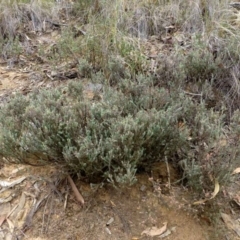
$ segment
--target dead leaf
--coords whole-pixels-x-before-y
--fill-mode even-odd
[[[193,205],[198,205],[202,204],[211,199],[215,198],[215,197],[218,193],[220,191],[220,187],[219,183],[217,179],[215,179],[215,185],[213,193],[212,193],[210,198],[208,198],[194,202]]]
[[[9,203],[3,203],[5,204],[1,204],[0,207],[0,216],[4,215],[9,213],[11,209],[11,204]]]
[[[152,237],[155,236],[157,236],[163,234],[167,229],[167,222],[165,222],[163,227],[159,228],[156,227],[148,228],[141,233],[141,235],[145,234]]]
[[[214,192],[212,194],[211,198],[210,199],[216,198],[215,197],[218,193],[220,191],[220,187],[219,183],[217,179],[215,179],[215,185]]]
[[[16,218],[18,214],[24,207],[26,202],[26,198],[24,193],[22,193],[22,194],[17,207],[16,208],[13,212],[12,217],[15,218]]]
[[[110,200],[110,202],[112,206],[116,207],[115,203],[114,202]]]
[[[225,223],[228,228],[235,231],[235,232],[240,238],[240,226],[237,221],[236,221],[229,216],[228,214],[222,213],[221,212],[221,216]]]
[[[0,198],[0,204],[10,202],[15,198],[13,197],[15,197],[17,196],[13,193],[11,193],[11,194],[4,198]]]
[[[4,216],[5,215],[1,216],[0,217],[0,228],[6,219],[6,215]]]
[[[7,218],[8,219],[6,219],[9,226],[9,229],[12,234],[13,232],[15,227],[11,220]]]
[[[235,169],[232,174],[234,174],[232,175],[236,174],[240,173],[240,167],[239,167]]]
[[[159,236],[160,238],[164,238],[170,235],[172,233],[168,228],[168,230],[164,232],[164,233]]]
[[[10,203],[4,203],[0,205],[0,226],[2,225],[7,217],[9,212],[11,211],[11,207]]]
[[[15,186],[15,185],[21,183],[24,179],[25,181],[26,177],[21,177],[23,178],[20,178],[11,182],[5,181],[0,181],[0,186],[3,188],[9,188]]]

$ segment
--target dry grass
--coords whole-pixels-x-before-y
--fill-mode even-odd
[[[207,79],[212,83],[214,87],[221,91],[228,106],[232,111],[239,107],[238,100],[240,95],[239,78],[239,45],[240,35],[237,30],[240,23],[240,13],[231,7],[228,0],[216,1],[196,0],[198,1],[178,0],[116,0],[110,1],[104,0],[50,1],[1,1],[0,6],[1,15],[0,20],[0,43],[2,50],[2,55],[6,60],[14,55],[18,55],[23,51],[26,32],[46,32],[46,20],[52,19],[56,21],[69,20],[69,26],[62,29],[62,35],[57,45],[57,53],[50,56],[55,62],[64,61],[73,57],[77,59],[81,68],[81,63],[85,61],[87,67],[96,72],[101,71],[110,84],[120,78],[128,76],[134,77],[140,73],[146,73],[149,63],[142,53],[141,43],[148,40],[151,36],[156,36],[161,39],[167,36],[175,40],[181,34],[183,41],[182,46],[176,40],[173,44],[170,58],[168,52],[162,54],[162,59],[157,59],[160,63],[158,67],[162,68],[161,60],[175,62],[170,64],[175,67],[176,71],[175,75],[179,75],[179,68],[182,72],[181,65],[188,53],[189,48],[194,51],[198,49],[195,55],[195,61],[202,60],[202,55],[209,56],[207,62],[220,70],[213,77],[209,75]],[[85,36],[75,37],[79,28]],[[180,79],[181,83],[190,77],[183,74]],[[113,71],[117,71],[114,77]],[[163,72],[158,76],[164,76]],[[206,80],[202,75],[202,81]],[[194,92],[200,95],[201,92]]]
[[[1,1],[0,6],[1,15],[0,20],[0,43],[2,50],[2,56],[7,59],[19,54],[24,50],[26,38],[25,33],[32,32],[39,33],[46,31],[46,20],[64,21],[69,20],[69,26],[61,29],[62,34],[57,46],[57,51],[50,54],[54,65],[60,61],[65,61],[73,56],[79,63],[79,69],[83,69],[81,62],[85,62],[85,66],[95,72],[102,72],[105,78],[111,84],[126,76],[134,78],[138,74],[148,71],[149,62],[142,53],[141,43],[146,41],[153,36],[157,36],[160,40],[167,36],[173,39],[173,44],[171,54],[157,52],[163,56],[157,60],[157,67],[162,70],[157,77],[164,76],[166,82],[174,80],[163,71],[167,70],[162,65],[162,60],[170,63],[168,72],[172,71],[172,65],[176,71],[173,75],[181,76],[178,83],[182,84],[187,79],[191,84],[191,76],[187,76],[181,72],[188,72],[194,68],[197,72],[200,67],[211,65],[216,69],[213,75],[208,75],[207,80],[211,83],[213,88],[217,88],[221,93],[224,99],[219,100],[226,102],[230,113],[240,107],[238,103],[240,94],[239,79],[239,45],[240,35],[237,30],[240,23],[240,13],[231,7],[228,0],[216,1],[196,0],[198,1],[178,0],[114,0],[110,2],[106,0],[48,1],[12,1]],[[190,66],[182,64],[196,50],[194,66]],[[198,87],[196,94],[202,94],[202,89]],[[181,35],[183,45],[176,40]],[[85,36],[76,37],[80,30]],[[199,73],[203,82],[207,79]],[[205,64],[203,56],[207,56]],[[187,88],[183,84],[182,89]]]
[[[12,38],[16,36],[21,30],[36,31],[41,31],[44,27],[44,21],[48,18],[52,18],[54,15],[57,16],[57,10],[54,6],[54,1],[15,1],[1,1],[0,6],[1,17],[0,19],[1,33],[0,31],[1,36],[6,37]]]

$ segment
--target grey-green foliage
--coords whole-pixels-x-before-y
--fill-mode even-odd
[[[203,160],[208,152],[210,152],[213,145],[222,135],[222,121],[221,114],[206,109],[203,104],[197,104],[184,94],[170,93],[164,88],[153,88],[148,81],[144,81],[143,77],[139,77],[137,82],[126,80],[121,81],[116,88],[105,88],[101,101],[94,101],[84,100],[83,87],[80,82],[70,82],[66,89],[59,88],[48,90],[44,90],[24,96],[19,95],[11,99],[0,109],[0,123],[1,127],[0,140],[0,154],[10,161],[27,162],[29,154],[33,154],[48,157],[41,160],[58,163],[70,172],[93,179],[104,179],[116,184],[131,184],[135,182],[135,174],[139,168],[148,168],[153,162],[163,160],[166,156],[169,161],[186,161],[183,170],[187,178],[199,179],[195,184],[199,186],[203,181],[198,177],[211,174],[215,177],[220,174],[215,169],[203,164]],[[178,126],[178,122],[185,122],[183,129]],[[194,171],[189,167],[193,165],[199,171]],[[220,161],[218,165],[223,166]]]

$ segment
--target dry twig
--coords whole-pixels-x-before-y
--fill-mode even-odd
[[[84,204],[84,200],[82,196],[77,188],[75,184],[69,174],[67,177],[67,178],[70,184],[73,191],[78,202],[80,202],[83,206]]]

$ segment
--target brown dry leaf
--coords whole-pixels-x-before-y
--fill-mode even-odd
[[[220,187],[219,183],[217,179],[215,179],[215,185],[214,192],[212,194],[211,198],[210,199],[216,198],[215,197],[218,193],[220,191]]]
[[[155,236],[157,236],[163,234],[167,229],[167,222],[165,222],[163,227],[159,228],[156,227],[148,228],[141,233],[141,235],[145,234],[152,237]]]
[[[232,174],[234,174],[232,175],[236,174],[240,173],[240,167],[239,167],[235,169]]]
[[[0,228],[4,222],[6,218],[6,215],[2,215],[1,217],[0,215]]]
[[[22,193],[22,194],[17,207],[16,208],[13,212],[12,217],[15,218],[16,218],[19,212],[24,208],[26,201],[26,197],[24,193]]]
[[[14,186],[20,183],[26,179],[28,177],[22,177],[18,179],[11,182],[1,180],[0,182],[0,186],[3,188],[9,188]],[[2,189],[1,192],[3,191]]]
[[[208,198],[194,202],[193,205],[199,205],[204,203],[209,200],[214,198],[218,193],[220,191],[220,187],[219,183],[217,179],[215,179],[215,185],[213,193],[212,193],[210,198]]]
[[[228,228],[235,231],[238,236],[240,237],[240,226],[237,221],[236,221],[229,216],[228,214],[222,213],[221,212],[221,216],[225,223]]]
[[[10,203],[4,203],[0,205],[0,226],[2,226],[2,225],[6,219],[6,218],[8,214],[11,210],[11,206]]]
[[[10,219],[6,218],[8,219],[6,219],[9,226],[9,229],[12,234],[13,232],[15,227],[13,223]]]
[[[9,213],[11,210],[11,204],[9,203],[4,203],[0,205],[0,216],[2,216]]]

